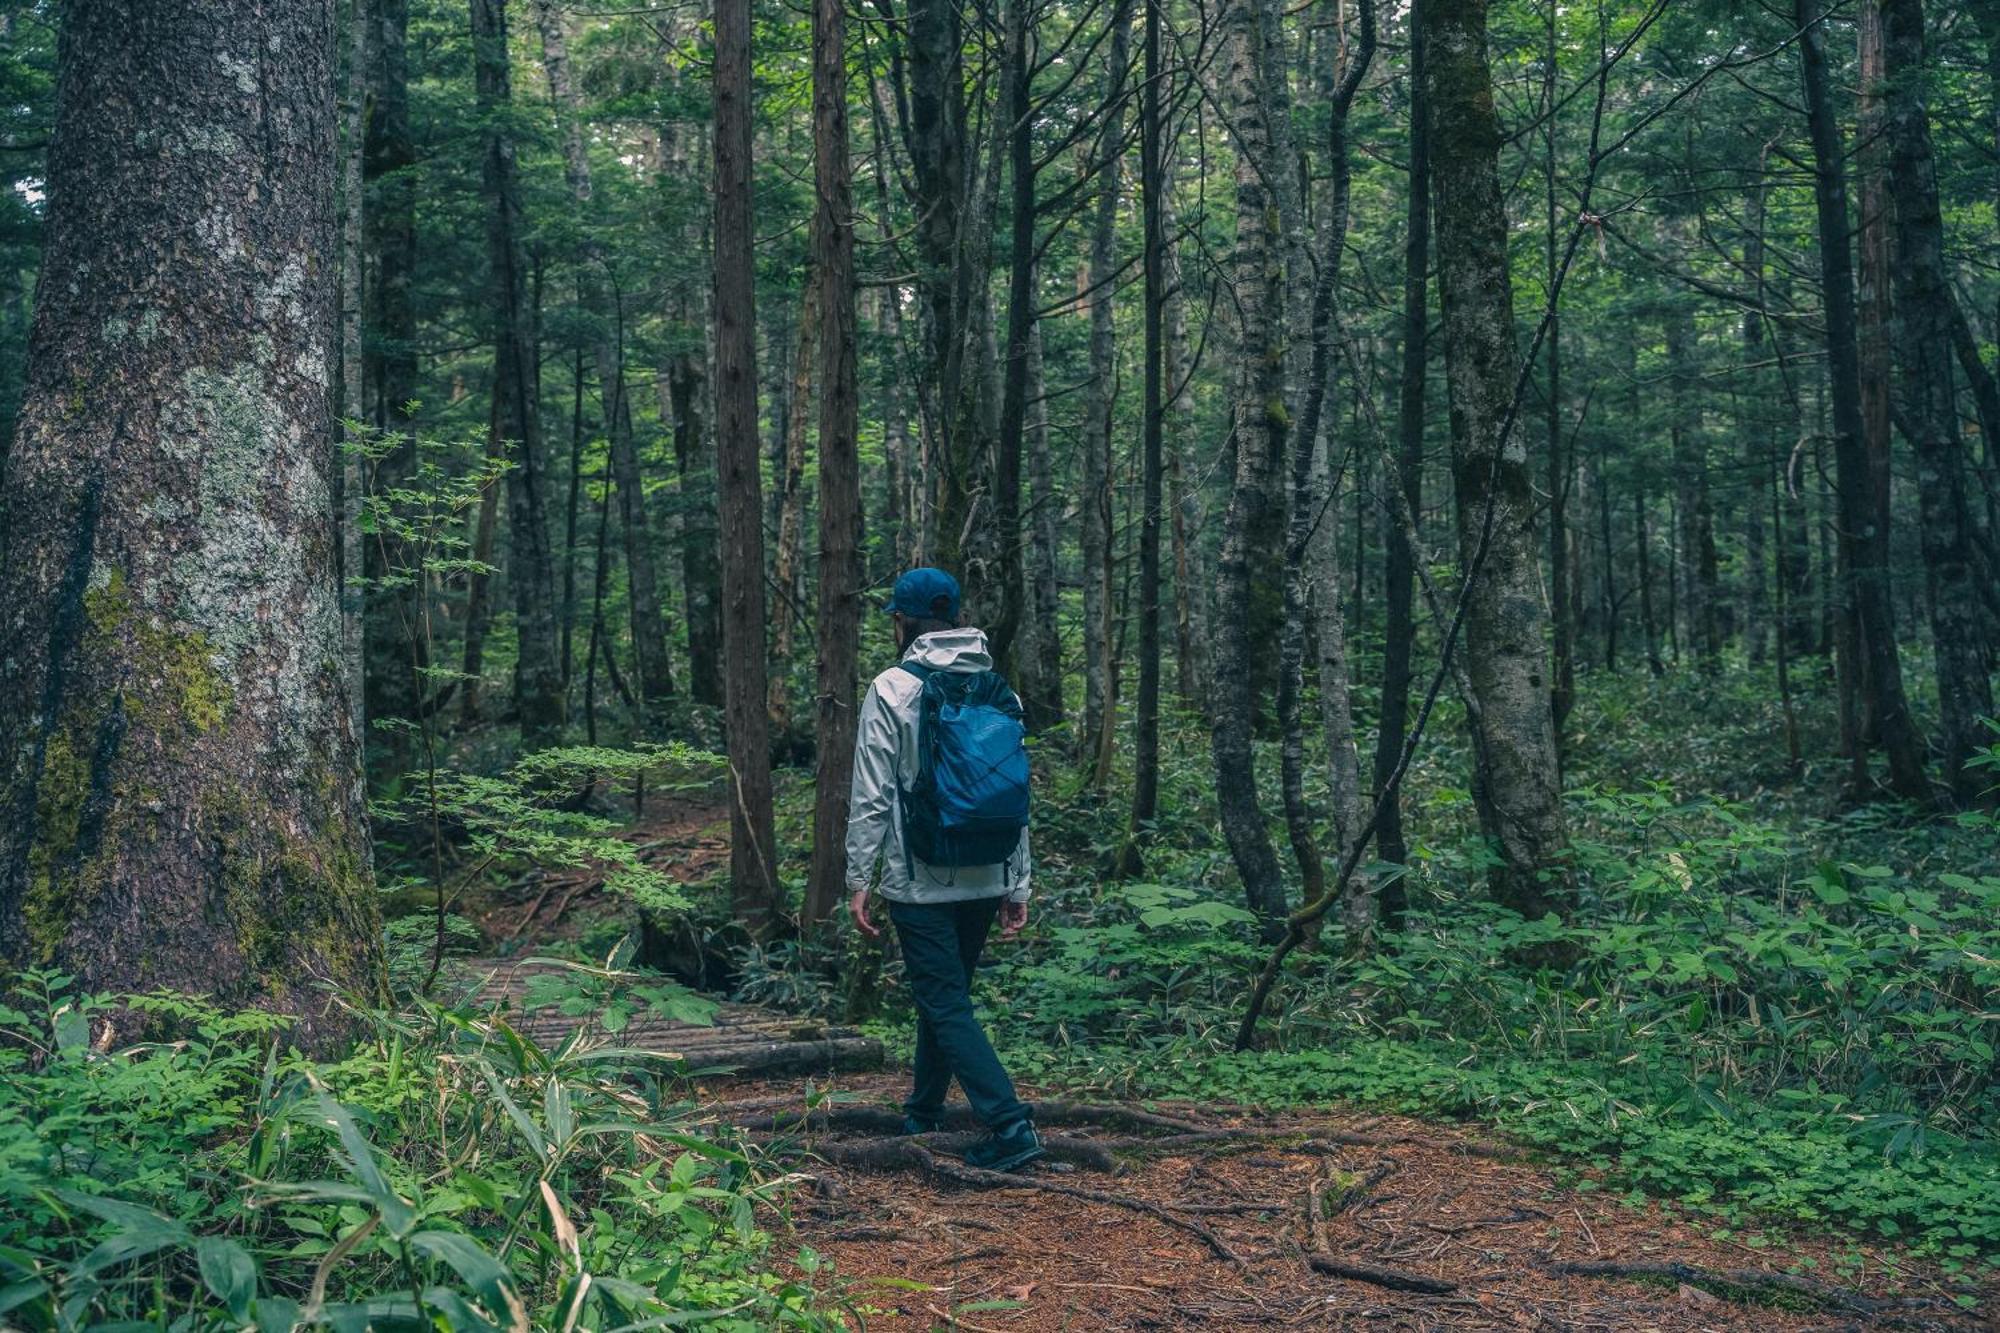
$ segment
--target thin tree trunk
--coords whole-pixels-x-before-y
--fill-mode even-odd
[[[1083,618],[1085,665],[1084,721],[1078,739],[1091,788],[1101,791],[1109,782],[1115,752],[1118,702],[1115,691],[1113,570],[1112,421],[1117,385],[1114,333],[1114,278],[1117,267],[1116,230],[1122,181],[1122,155],[1112,151],[1123,136],[1122,102],[1134,0],[1119,0],[1114,12],[1104,97],[1110,105],[1098,130],[1094,152],[1099,170],[1087,279],[1089,286],[1088,382],[1082,427],[1083,478],[1082,493]]]
[[[1231,423],[1233,481],[1217,572],[1218,606],[1213,638],[1212,744],[1220,820],[1251,909],[1273,939],[1281,932],[1287,902],[1284,881],[1264,820],[1258,793],[1252,741],[1256,697],[1251,658],[1270,640],[1253,638],[1255,574],[1269,567],[1269,533],[1282,531],[1282,502],[1278,489],[1289,423],[1284,394],[1285,289],[1284,238],[1280,212],[1267,181],[1275,171],[1290,169],[1272,152],[1271,109],[1263,70],[1281,54],[1268,50],[1258,8],[1276,0],[1232,0],[1223,17],[1226,51],[1223,89],[1238,141],[1235,172],[1236,240],[1231,265],[1241,314],[1231,317],[1236,364]]]
[[[675,695],[653,540],[626,381],[622,302],[603,247],[593,235],[586,234],[581,249],[580,302],[596,323],[592,353],[610,448],[610,463],[617,483],[639,691],[648,718]],[[591,218],[594,185],[578,99],[570,74],[563,15],[555,0],[533,0],[546,70],[561,130],[566,182],[580,219]]]
[[[1337,468],[1331,456],[1331,431],[1324,429],[1326,399],[1332,394],[1338,329],[1338,286],[1348,227],[1351,172],[1347,154],[1347,114],[1374,52],[1376,35],[1372,0],[1359,0],[1360,38],[1336,76],[1329,57],[1324,80],[1328,93],[1326,153],[1330,187],[1309,324],[1311,351],[1292,454],[1290,514],[1285,558],[1285,620],[1280,645],[1279,704],[1283,793],[1288,833],[1303,879],[1302,899],[1313,902],[1325,892],[1325,875],[1303,791],[1303,664],[1309,599],[1317,632],[1320,695],[1328,759],[1329,795],[1338,856],[1344,857],[1365,824],[1352,719],[1339,569]],[[1350,948],[1365,948],[1375,928],[1376,906],[1369,877],[1352,876],[1341,910]]]
[[[1967,499],[1954,398],[1952,332],[1955,305],[1945,258],[1943,225],[1925,95],[1925,38],[1922,0],[1880,0],[1885,31],[1890,186],[1897,201],[1893,270],[1897,316],[1893,339],[1901,380],[1902,427],[1917,455],[1923,553],[1930,576],[1931,623],[1941,726],[1939,745],[1945,784],[1957,804],[1969,804],[1991,787],[1991,778],[1966,766],[1986,734],[1981,722],[1994,712],[1974,551],[1973,519]]]
[[[753,938],[763,938],[773,926],[780,904],[776,867],[767,718],[766,616],[756,382],[752,195],[751,16],[749,0],[716,0],[714,11],[714,284],[718,499],[721,557],[723,655],[730,666],[725,676],[725,711],[732,786],[731,886],[733,916]]]
[[[1429,205],[1428,120],[1423,61],[1422,21],[1426,0],[1411,0],[1409,15],[1409,70],[1411,106],[1409,184],[1406,198],[1399,433],[1396,479],[1384,483],[1400,486],[1414,522],[1422,515],[1428,320]],[[1385,623],[1380,716],[1373,766],[1374,789],[1382,807],[1377,846],[1384,861],[1399,865],[1407,862],[1408,850],[1403,829],[1400,791],[1391,789],[1407,733],[1414,639],[1412,547],[1399,526],[1391,524],[1385,557],[1384,578]],[[1405,890],[1400,876],[1382,889],[1380,909],[1386,927],[1399,927],[1405,908]]]
[[[1177,246],[1169,240],[1165,255],[1166,268],[1164,375],[1167,387],[1169,428],[1164,446],[1173,513],[1172,528],[1175,593],[1177,691],[1184,707],[1205,710],[1209,696],[1206,649],[1209,639],[1205,609],[1212,590],[1198,542],[1205,513],[1194,452],[1196,439],[1184,278]],[[1163,185],[1163,231],[1171,238],[1175,228],[1170,181]]]
[[[998,614],[988,623],[989,641],[996,662],[1027,687],[1022,693],[1031,728],[1043,728],[1044,683],[1035,679],[1036,665],[1017,649],[1026,594],[1021,525],[1021,467],[1026,426],[1030,347],[1035,319],[1036,176],[1030,79],[1031,8],[1037,0],[1007,0],[1002,102],[1007,120],[1006,146],[1011,186],[1007,332],[995,470],[995,520],[997,524]]]
[[[1558,108],[1556,100],[1558,64],[1557,2],[1550,0],[1544,9],[1545,43],[1543,56],[1544,148],[1544,289],[1551,308],[1546,332],[1545,435],[1545,485],[1549,509],[1547,543],[1550,585],[1552,670],[1551,711],[1559,756],[1566,722],[1575,700],[1575,626],[1566,595],[1571,574],[1567,512],[1570,466],[1563,437],[1561,320],[1554,303],[1558,272],[1557,150]]]
[[[1697,337],[1692,308],[1683,301],[1669,307],[1664,325],[1670,381],[1671,415],[1670,424],[1671,454],[1675,483],[1676,532],[1684,605],[1684,621],[1692,654],[1704,668],[1714,668],[1721,648],[1716,602],[1716,558],[1708,477],[1707,449],[1698,393],[1699,381],[1695,362]]]
[[[305,977],[375,1002],[385,995],[359,751],[342,675],[329,377],[337,356],[335,169],[338,158],[335,6],[327,0],[217,0],[201,6],[66,6],[57,43],[54,133],[47,155],[48,230],[42,283],[30,339],[25,391],[0,508],[0,862],[0,971],[52,967],[72,977],[80,994],[176,988],[227,1006],[261,1005],[299,1017],[288,1038],[316,1051],[334,1046],[348,1022]],[[192,218],[232,244],[193,244]]]
[[[364,8],[368,36],[363,54],[367,98],[362,123],[364,298],[362,361],[363,399],[372,427],[393,436],[392,446],[372,465],[370,482],[379,493],[405,486],[415,465],[415,445],[409,429],[417,396],[416,311],[410,294],[416,262],[415,161],[407,92],[407,0],[357,0]],[[401,776],[412,758],[410,726],[427,713],[423,672],[429,665],[428,647],[420,630],[422,587],[390,575],[406,573],[412,558],[394,532],[378,532],[363,550],[363,574],[370,585],[365,628],[365,712],[371,719],[398,724],[374,729],[385,777]]]
[[[1129,826],[1118,869],[1122,877],[1134,877],[1144,872],[1143,846],[1157,813],[1159,777],[1161,510],[1163,499],[1165,262],[1163,132],[1160,81],[1163,77],[1161,0],[1146,0],[1143,37],[1143,79],[1140,108],[1144,294],[1141,518],[1139,571],[1139,679],[1135,724],[1133,796]]]
[[[1031,326],[1028,367],[1028,438],[1030,479],[1033,489],[1032,553],[1033,613],[1028,619],[1029,634],[1022,651],[1036,660],[1033,677],[1039,701],[1032,706],[1046,727],[1060,726],[1066,714],[1060,623],[1061,590],[1058,575],[1059,527],[1065,504],[1063,493],[1058,489],[1052,455],[1040,320]]]
[[[804,525],[806,498],[805,478],[809,419],[823,317],[820,306],[821,279],[816,268],[808,276],[800,301],[796,349],[790,372],[789,410],[783,434],[782,468],[776,480],[781,497],[771,583],[779,597],[772,633],[771,660],[777,665],[770,675],[767,711],[771,733],[783,743],[792,729],[790,689],[796,625],[804,612]]]
[[[1651,536],[1649,532],[1646,499],[1643,490],[1636,490],[1633,497],[1638,582],[1641,605],[1641,620],[1649,672],[1656,680],[1665,674],[1659,650],[1659,629],[1654,606],[1650,560]]]
[[[1843,637],[1844,656],[1868,693],[1874,734],[1889,758],[1889,788],[1903,800],[1926,801],[1930,793],[1902,685],[1887,578],[1887,543],[1875,495],[1861,412],[1853,273],[1839,127],[1833,111],[1825,58],[1821,0],[1795,0],[1806,109],[1815,165],[1815,191],[1837,479],[1839,534],[1842,551],[1841,605],[1851,609],[1852,633]],[[1856,737],[1850,775],[1850,795],[1863,800],[1868,794],[1867,750]]]
[[[843,0],[815,0],[813,35],[813,102],[816,196],[813,236],[820,333],[818,464],[819,510],[815,780],[813,851],[803,920],[808,930],[831,915],[845,885],[844,841],[856,729],[855,699],[861,609],[863,512],[858,439],[857,328],[855,301],[855,226],[850,167]]]
[[[483,188],[488,215],[487,237],[495,359],[493,387],[496,437],[519,451],[507,478],[509,550],[508,581],[513,592],[518,650],[514,679],[523,746],[532,750],[558,741],[566,713],[557,640],[555,579],[545,514],[546,461],[543,455],[536,382],[538,361],[532,318],[528,312],[521,246],[521,210],[514,144],[504,125],[512,95],[504,0],[470,0],[477,100],[484,129]]]

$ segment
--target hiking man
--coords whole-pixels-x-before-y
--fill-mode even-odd
[[[965,1154],[969,1164],[991,1170],[1010,1171],[1043,1154],[1041,1141],[974,1012],[969,985],[995,917],[1008,937],[1026,925],[1029,894],[1028,773],[1019,699],[993,668],[984,631],[959,625],[960,588],[950,573],[917,567],[897,579],[890,604],[901,661],[875,678],[860,705],[846,844],[850,906],[857,927],[872,937],[881,933],[869,915],[868,898],[878,859],[882,866],[878,892],[887,900],[919,1019],[913,1089],[905,1105],[904,1133],[934,1132],[943,1126],[945,1100],[954,1076],[989,1134]]]

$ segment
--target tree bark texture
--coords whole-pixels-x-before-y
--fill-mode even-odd
[[[1428,343],[1429,188],[1427,103],[1423,59],[1422,25],[1425,0],[1412,0],[1409,11],[1410,111],[1409,182],[1406,209],[1401,364],[1399,394],[1397,476],[1384,484],[1401,486],[1413,520],[1423,512],[1422,495]],[[1380,716],[1373,765],[1373,786],[1380,801],[1395,775],[1407,733],[1415,627],[1413,612],[1413,551],[1400,526],[1391,523],[1384,560],[1384,638]],[[1382,860],[1399,866],[1408,859],[1399,791],[1388,792],[1376,835]],[[1401,878],[1384,889],[1380,908],[1385,921],[1393,926],[1400,919],[1405,898]]]
[[[856,727],[855,698],[861,610],[863,513],[858,442],[857,323],[855,295],[855,226],[850,167],[843,0],[815,0],[813,39],[813,102],[816,190],[813,239],[821,332],[818,452],[819,520],[816,711],[817,719],[813,855],[805,907],[807,926],[827,918],[839,900],[845,881],[844,841]]]
[[[1082,493],[1083,624],[1085,657],[1085,695],[1078,745],[1093,789],[1101,790],[1109,783],[1116,747],[1117,717],[1113,556],[1112,432],[1117,383],[1114,307],[1118,209],[1122,185],[1122,155],[1112,150],[1123,139],[1123,104],[1133,0],[1119,0],[1113,15],[1105,88],[1106,107],[1093,155],[1099,165],[1087,279],[1089,290],[1088,380],[1081,433]]]
[[[1945,256],[1943,222],[1927,112],[1923,0],[1880,0],[1886,32],[1886,110],[1890,187],[1897,202],[1892,266],[1895,298],[1893,341],[1898,364],[1903,428],[1916,453],[1923,555],[1929,572],[1931,619],[1941,726],[1939,741],[1944,781],[1956,803],[1971,803],[1992,781],[1990,775],[1968,769],[1967,762],[1987,734],[1980,721],[1994,712],[1974,551],[1974,525],[1967,497],[1952,374],[1954,302]]]
[[[1566,836],[1549,696],[1546,605],[1533,540],[1533,495],[1524,438],[1513,426],[1518,369],[1506,248],[1506,220],[1496,171],[1500,138],[1487,55],[1486,0],[1427,0],[1424,15],[1424,50],[1430,118],[1430,153],[1462,573],[1466,581],[1465,660],[1477,698],[1475,795],[1482,826],[1498,857],[1491,878],[1495,899],[1532,919],[1559,908],[1566,896],[1563,862]]]
[[[766,612],[756,378],[752,194],[751,17],[749,0],[717,0],[714,9],[714,292],[716,433],[725,703],[732,792],[731,885],[734,916],[755,937],[762,937],[774,923],[778,905],[767,716]]]
[[[1840,601],[1854,625],[1841,644],[1851,672],[1866,691],[1873,734],[1888,757],[1889,789],[1904,800],[1925,801],[1929,794],[1922,759],[1902,684],[1887,577],[1887,536],[1880,519],[1862,420],[1853,265],[1840,134],[1833,108],[1825,55],[1822,0],[1795,0],[1805,104],[1814,157],[1815,197],[1827,347],[1841,566]],[[1867,751],[1857,736],[1851,761],[1850,788],[1856,798],[1869,792]]]
[[[9,460],[0,556],[0,802],[0,964],[61,967],[87,992],[171,988],[298,1013],[305,1043],[324,1046],[341,1026],[312,982],[323,979],[372,1003],[384,993],[359,754],[341,661],[329,387],[335,344],[335,7],[331,0],[133,6],[80,0],[64,9],[48,182],[50,223],[18,435]]]
[[[1252,570],[1263,574],[1272,563],[1272,534],[1282,541],[1283,500],[1279,490],[1289,423],[1284,394],[1286,323],[1283,225],[1278,204],[1266,182],[1272,163],[1269,105],[1261,69],[1278,54],[1267,50],[1257,7],[1276,0],[1234,0],[1224,12],[1226,50],[1223,86],[1237,141],[1235,176],[1236,243],[1230,263],[1241,313],[1230,319],[1236,363],[1231,418],[1232,484],[1217,572],[1218,595],[1212,647],[1213,686],[1211,738],[1220,820],[1251,911],[1264,920],[1267,934],[1280,932],[1286,909],[1286,888],[1260,805],[1252,744],[1256,699],[1251,662],[1253,652],[1267,655],[1270,638],[1254,635],[1256,598],[1272,596],[1269,582],[1259,589]]]

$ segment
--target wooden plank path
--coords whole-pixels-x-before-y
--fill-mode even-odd
[[[750,1005],[722,1002],[709,1026],[685,1022],[639,1010],[618,1034],[598,1032],[594,1044],[646,1050],[682,1062],[689,1071],[711,1069],[740,1073],[804,1072],[879,1068],[885,1059],[881,1043],[854,1028]],[[524,1003],[531,979],[539,975],[562,976],[569,972],[559,964],[496,958],[466,959],[462,964],[475,974],[489,977],[478,992],[485,1003],[504,1010],[510,1027],[547,1049],[595,1018],[563,1014],[554,1005],[529,1011]]]

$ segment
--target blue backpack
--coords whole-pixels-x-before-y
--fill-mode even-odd
[[[920,762],[915,787],[903,792],[900,804],[906,854],[934,867],[965,867],[1003,864],[1011,857],[1030,818],[1029,767],[1021,702],[998,672],[951,672],[907,662],[898,664],[922,683],[918,732]]]

